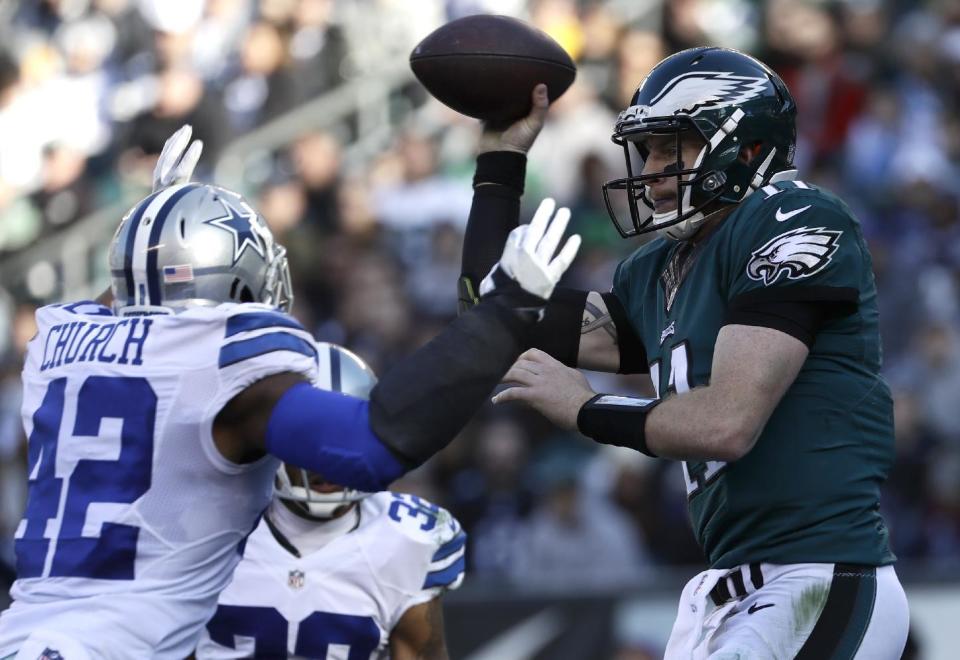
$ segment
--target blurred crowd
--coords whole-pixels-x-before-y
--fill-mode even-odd
[[[763,59],[782,75],[798,102],[800,139],[797,154],[802,179],[838,192],[860,218],[872,249],[879,291],[886,374],[896,394],[897,461],[882,499],[896,552],[902,560],[946,561],[960,554],[960,165],[960,1],[852,0],[678,0],[645,3],[592,0],[435,0],[413,3],[385,0],[40,0],[0,3],[0,259],[28,250],[134,189],[147,192],[152,165],[165,138],[185,122],[206,145],[199,178],[207,177],[229,143],[371,70],[372,53],[405,58],[414,43],[445,20],[480,11],[507,13],[529,20],[559,41],[579,64],[577,83],[552,107],[548,124],[529,157],[525,216],[545,194],[570,207],[585,244],[567,280],[574,287],[608,290],[614,267],[635,245],[621,239],[606,218],[600,182],[622,175],[621,151],[609,141],[614,121],[645,74],[661,58],[682,48],[710,43],[740,48]],[[429,339],[455,313],[461,242],[470,202],[476,123],[441,107],[412,82],[400,91],[407,111],[382,147],[363,159],[346,158],[357,129],[311,130],[275,147],[236,185],[255,202],[291,255],[298,317],[322,339],[341,343],[360,353],[379,373]],[[699,564],[704,560],[689,531],[679,465],[612,448],[599,448],[523,409],[489,407],[441,454],[397,485],[448,507],[470,531],[472,574],[546,587],[557,584],[603,587],[641,578],[664,564]],[[0,283],[0,375],[0,556],[10,563],[13,533],[21,515],[26,479],[18,374],[39,297],[21,284]],[[590,373],[595,389],[642,393],[642,380]]]

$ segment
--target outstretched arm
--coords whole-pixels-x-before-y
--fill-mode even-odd
[[[413,607],[406,611],[392,631],[390,637],[390,652],[392,660],[448,660],[443,624],[442,601],[439,596],[432,600]]]
[[[234,462],[250,462],[267,452],[288,462],[322,474],[328,481],[364,491],[381,490],[406,470],[414,468],[448,444],[479,407],[525,347],[525,335],[539,319],[555,284],[570,264],[580,243],[575,235],[559,250],[568,214],[563,208],[552,221],[541,215],[539,221],[517,228],[505,247],[501,260],[484,284],[482,301],[445,328],[440,334],[385,375],[371,393],[369,402],[314,388],[300,377],[288,373],[262,379],[231,400],[217,416],[213,429],[214,441],[223,455]]]

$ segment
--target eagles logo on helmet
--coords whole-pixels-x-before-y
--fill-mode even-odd
[[[796,105],[781,77],[754,58],[730,49],[710,47],[684,50],[662,61],[650,73],[635,92],[630,107],[619,116],[612,140],[624,149],[628,176],[606,182],[602,189],[609,216],[622,236],[627,237],[656,231],[676,241],[690,238],[709,215],[743,200],[749,193],[771,182],[796,178],[793,162],[796,137],[795,123]],[[672,135],[676,137],[676,162],[661,172],[642,173],[645,156],[643,141],[652,135]],[[673,210],[657,213],[645,187],[650,180],[675,177],[677,206]],[[705,143],[694,163],[686,165],[681,158],[681,137],[685,134],[700,138]],[[740,158],[741,148],[758,147],[748,163]],[[624,202],[630,219],[622,218]]]

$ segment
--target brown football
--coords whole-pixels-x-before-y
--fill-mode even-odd
[[[413,49],[409,63],[417,78],[434,97],[460,113],[483,120],[499,122],[525,117],[531,106],[531,92],[536,83],[547,83],[550,102],[563,94],[572,83],[576,74],[576,65],[560,45],[545,33],[515,18],[497,15],[473,15],[447,23],[430,34]]]

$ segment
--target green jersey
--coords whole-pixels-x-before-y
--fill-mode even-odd
[[[646,350],[653,382],[662,396],[709,384],[715,342],[733,304],[751,300],[847,301],[856,305],[852,314],[827,320],[818,332],[802,370],[775,409],[752,450],[737,462],[684,462],[684,472],[694,533],[714,568],[726,568],[749,562],[794,563],[817,562],[881,565],[893,562],[886,528],[879,512],[879,492],[894,457],[892,398],[880,374],[881,356],[875,283],[870,258],[858,221],[841,201],[829,193],[798,181],[771,184],[749,196],[682,261],[674,260],[675,252],[690,245],[659,238],[637,250],[618,267],[613,286]]]

